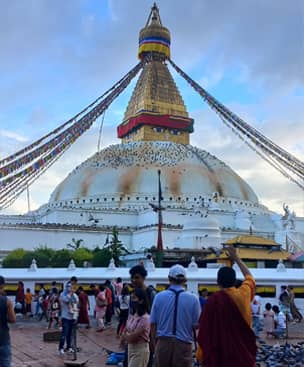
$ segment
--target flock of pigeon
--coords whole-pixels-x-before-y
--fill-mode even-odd
[[[299,342],[295,344],[291,344],[287,343],[280,345],[281,344],[269,345],[264,342],[260,340],[259,343],[259,347],[256,360],[256,366],[259,367],[304,367],[304,341]]]

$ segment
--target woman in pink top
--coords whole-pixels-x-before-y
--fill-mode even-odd
[[[102,284],[98,286],[99,291],[96,297],[96,304],[95,309],[97,324],[98,327],[96,331],[99,332],[103,331],[105,327],[104,324],[104,318],[107,306],[107,300],[106,295],[105,288]]]
[[[266,338],[267,337],[271,336],[272,337],[275,326],[274,319],[274,313],[272,309],[272,305],[270,303],[266,303],[265,307],[264,316],[264,326],[266,334]]]
[[[131,300],[130,304],[132,313],[129,315],[125,330],[121,338],[122,342],[128,343],[128,367],[146,367],[149,359],[149,340],[150,328],[149,305],[145,290],[139,288],[135,288],[131,295]]]

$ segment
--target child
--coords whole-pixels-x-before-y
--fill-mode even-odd
[[[146,291],[140,288],[135,288],[131,295],[131,301],[130,305],[134,314],[129,315],[125,330],[120,340],[128,344],[128,367],[146,367],[149,360],[149,340],[150,328],[149,305],[147,298]]]
[[[117,336],[121,335],[125,327],[128,318],[129,310],[130,299],[129,290],[127,285],[125,285],[122,290],[120,295],[118,296],[119,304],[119,323],[117,329]]]
[[[266,335],[266,337],[269,337],[273,335],[274,327],[274,311],[272,310],[272,306],[270,303],[266,303],[264,313],[264,324]]]
[[[26,310],[26,315],[29,316],[33,316],[32,313],[32,301],[33,297],[31,292],[29,288],[28,289],[27,287],[25,296]]]
[[[53,288],[52,293],[50,296],[48,306],[48,314],[49,320],[48,329],[51,329],[52,324],[53,320],[57,321],[55,326],[59,326],[59,322],[60,304],[59,297],[57,288]]]
[[[280,310],[278,306],[274,305],[272,308],[272,309],[274,312],[274,317],[275,329],[273,333],[276,339],[277,338],[283,337],[286,331],[286,318],[283,312],[281,311]]]
[[[42,312],[38,320],[41,321],[44,317],[48,323],[48,298],[46,294],[42,295],[44,296],[39,297],[39,301],[41,305]]]

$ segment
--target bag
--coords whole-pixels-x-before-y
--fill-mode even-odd
[[[54,312],[55,311],[60,309],[59,304],[60,303],[56,300],[52,303],[51,308]]]
[[[103,307],[107,306],[108,303],[106,298],[105,300],[100,299],[97,295],[96,299],[96,303],[98,307]]]
[[[150,285],[146,288],[146,292],[150,307],[151,309],[152,307],[153,301],[156,294],[157,294],[157,290],[152,286],[154,285]]]

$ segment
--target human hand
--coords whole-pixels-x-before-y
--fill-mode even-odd
[[[234,262],[239,259],[238,254],[237,256],[236,248],[232,246],[230,246],[225,248],[225,252],[226,254],[232,262]]]

